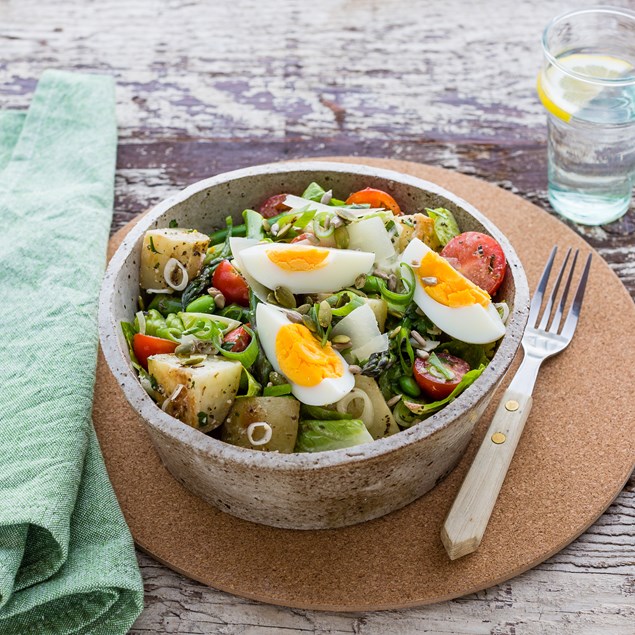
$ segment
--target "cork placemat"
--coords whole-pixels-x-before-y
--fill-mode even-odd
[[[349,611],[404,608],[453,598],[497,584],[538,564],[570,543],[598,518],[620,491],[635,465],[635,417],[631,414],[635,396],[635,304],[603,259],[595,257],[578,331],[569,349],[543,366],[534,395],[534,406],[481,546],[475,553],[451,563],[439,539],[440,528],[490,420],[495,402],[484,416],[461,463],[439,486],[406,508],[379,519],[349,528],[306,532],[270,528],[240,520],[219,511],[187,492],[163,467],[144,430],[100,356],[97,375],[94,421],[109,473],[128,524],[139,547],[173,569],[215,588],[270,603],[303,608]],[[389,160],[349,158],[344,160],[397,170],[438,183],[475,205],[509,237],[526,268],[530,286],[535,284],[553,243],[589,250],[585,242],[562,223],[517,196],[476,179],[434,167]],[[117,246],[125,229],[111,240],[111,251]]]

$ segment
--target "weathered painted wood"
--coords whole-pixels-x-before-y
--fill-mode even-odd
[[[0,108],[26,108],[41,71],[51,67],[112,73],[117,78],[120,137],[114,230],[168,194],[200,178],[252,164],[306,156],[349,155],[390,157],[438,165],[480,177],[519,194],[547,209],[544,113],[534,93],[534,79],[540,64],[539,35],[549,18],[573,5],[565,0],[502,0],[425,2],[410,0],[243,0],[208,2],[185,0],[56,0],[0,0]],[[147,591],[147,607],[132,633],[202,633],[272,635],[282,633],[354,633],[360,635],[422,633],[521,635],[632,634],[635,617],[635,479],[591,529],[570,546],[535,569],[504,584],[466,598],[414,610],[356,615],[339,615],[266,606],[203,587],[139,554]],[[632,210],[622,221],[603,228],[575,228],[604,256],[635,298],[635,214]],[[613,5],[632,6],[632,0],[611,0]],[[596,4],[596,0],[577,1],[576,6]]]

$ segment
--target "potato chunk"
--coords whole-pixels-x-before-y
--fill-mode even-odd
[[[366,426],[373,439],[383,438],[399,432],[399,428],[376,382],[373,378],[362,375],[355,375],[355,386],[365,392],[369,397],[372,403],[374,411],[374,416],[372,425]]]
[[[147,231],[144,236],[141,255],[140,278],[140,286],[144,289],[162,289],[168,286],[164,278],[164,270],[167,263],[171,258],[177,259],[186,269],[190,280],[196,276],[203,263],[209,243],[209,237],[197,231],[178,228],[162,228]]]
[[[292,453],[295,447],[298,427],[300,404],[296,399],[289,397],[238,397],[235,402],[223,426],[221,439],[228,443],[242,447],[265,451],[277,451],[281,453]],[[261,445],[252,445],[248,437],[247,432],[249,425],[256,422],[267,422],[272,430],[272,436],[268,443]]]
[[[208,432],[221,425],[230,409],[238,390],[242,369],[242,363],[210,355],[200,364],[192,366],[184,365],[175,354],[161,354],[148,357],[148,371],[156,380],[165,396],[170,397],[179,384],[183,386],[178,395],[170,405],[168,412],[183,422],[203,432]]]

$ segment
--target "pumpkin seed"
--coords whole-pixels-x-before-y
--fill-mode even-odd
[[[398,335],[401,330],[401,326],[398,326],[389,332],[389,339],[393,339]]]
[[[295,297],[288,288],[283,286],[278,286],[274,291],[274,295],[276,300],[279,305],[285,308],[296,308],[296,301]]]
[[[336,206],[335,211],[338,217],[345,221],[351,222],[357,220],[356,214],[349,209],[345,208],[337,207]]]
[[[174,352],[179,357],[186,357],[190,355],[190,354],[194,352],[194,346],[192,342],[187,342],[189,343],[184,343],[177,346]]]
[[[315,322],[307,315],[302,315],[302,321],[303,323],[311,332],[316,333],[317,331],[317,326]]]
[[[296,309],[298,313],[303,314],[307,314],[311,308],[311,304],[306,303],[301,305]]]
[[[264,219],[262,223],[262,227],[264,231],[268,232],[271,230],[271,226],[270,222],[266,219]]]
[[[289,320],[294,323],[301,324],[302,322],[302,314],[301,314],[296,311],[289,310],[285,312]]]
[[[292,227],[292,223],[291,225],[290,223],[285,225],[277,232],[276,237],[279,238],[283,237]]]
[[[331,341],[335,344],[350,344],[351,340],[349,336],[343,334],[339,334],[339,335],[334,336]]]
[[[194,366],[202,363],[206,360],[207,356],[202,354],[200,355],[191,355],[191,356],[181,360],[181,364],[185,366]]]
[[[348,249],[350,240],[346,227],[342,226],[335,229],[334,234],[335,242],[337,247],[341,249]]]
[[[332,320],[332,310],[330,304],[325,300],[320,303],[318,311],[318,321],[321,327],[326,329],[331,324]]]

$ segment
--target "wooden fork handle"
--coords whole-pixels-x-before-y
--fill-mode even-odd
[[[532,396],[508,389],[504,394],[483,441],[441,530],[441,539],[450,558],[454,560],[475,551],[480,544],[531,408]]]

